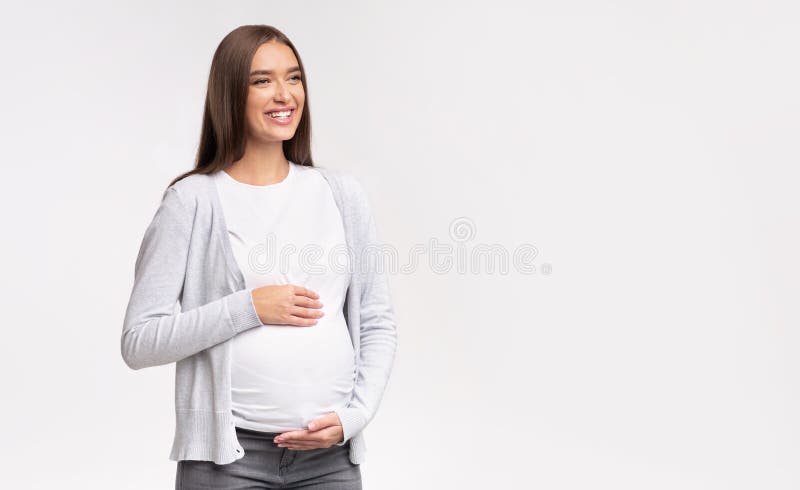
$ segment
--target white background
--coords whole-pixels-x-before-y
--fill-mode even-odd
[[[193,165],[211,56],[223,36],[240,24],[273,24],[293,39],[307,68],[316,164],[351,171],[370,194],[381,239],[403,252],[434,237],[450,244],[448,226],[457,216],[473,219],[477,233],[469,244],[536,245],[536,266],[551,265],[552,274],[435,272],[423,263],[412,273],[389,277],[398,321],[398,355],[379,413],[365,431],[369,453],[362,470],[365,489],[501,488],[651,490],[800,489],[800,335],[798,331],[799,120],[798,7],[793,1],[439,2],[39,2],[6,6],[1,20],[3,173],[3,292],[1,488],[152,489],[173,487],[175,463],[167,460],[174,429],[172,365],[132,372],[122,361],[118,344],[138,246],[168,181]]]

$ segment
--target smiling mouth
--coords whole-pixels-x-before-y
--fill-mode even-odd
[[[294,113],[295,109],[285,109],[287,110],[276,111],[264,113],[269,117],[279,120],[288,120]]]

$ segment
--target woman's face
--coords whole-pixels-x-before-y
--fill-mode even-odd
[[[263,142],[290,140],[294,135],[302,115],[305,96],[304,88],[298,63],[291,48],[281,43],[272,41],[261,45],[257,50],[252,61],[246,107],[246,114],[248,137]],[[274,113],[290,111],[288,115]]]

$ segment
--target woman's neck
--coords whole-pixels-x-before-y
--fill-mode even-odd
[[[239,160],[233,163],[226,171],[238,181],[253,185],[268,185],[283,181],[287,176],[289,169],[289,163],[283,152],[282,142],[272,142],[268,145],[258,145],[248,142],[244,156]]]

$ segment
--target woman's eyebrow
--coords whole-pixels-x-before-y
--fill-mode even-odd
[[[259,75],[272,75],[274,72],[271,70],[257,70],[250,73],[250,76]],[[299,66],[294,66],[287,70],[287,73],[299,72],[300,70]]]

